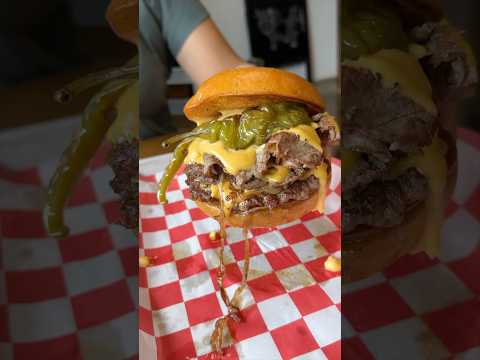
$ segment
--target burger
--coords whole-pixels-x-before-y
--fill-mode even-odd
[[[460,32],[445,20],[436,1],[373,0],[369,1],[342,1],[342,64],[341,68],[342,108],[341,112],[342,130],[342,281],[346,283],[366,277],[387,267],[403,255],[423,251],[432,257],[438,256],[440,231],[447,201],[453,190],[456,178],[455,105],[477,82],[477,72],[472,51]]]
[[[325,103],[316,89],[307,81],[292,73],[267,67],[244,67],[221,72],[204,82],[184,107],[185,116],[198,125],[192,132],[172,138],[166,145],[181,140],[175,151],[173,159],[167,168],[160,183],[159,199],[162,204],[167,201],[165,192],[171,179],[183,162],[191,197],[203,212],[232,226],[241,227],[268,227],[286,223],[298,218],[315,209],[322,211],[326,192],[329,184],[331,169],[328,147],[338,142],[339,131],[334,118],[325,112]]]

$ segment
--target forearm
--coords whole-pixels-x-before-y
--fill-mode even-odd
[[[223,37],[216,26],[210,18],[203,22],[192,32],[183,45],[176,59],[182,67],[189,75],[195,84],[199,84],[213,75],[221,71],[242,66],[252,66],[236,54]]]

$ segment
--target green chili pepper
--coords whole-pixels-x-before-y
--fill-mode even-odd
[[[48,233],[52,236],[57,237],[63,237],[68,235],[68,228],[64,225],[63,212],[67,198],[76,182],[102,142],[113,120],[112,116],[108,116],[109,111],[111,111],[117,100],[126,87],[134,82],[131,80],[118,80],[109,82],[102,90],[91,99],[85,111],[81,124],[81,128],[78,134],[64,152],[49,185],[47,197],[47,203],[44,210],[44,218]]]
[[[205,139],[211,142],[222,141],[226,147],[237,150],[246,148],[252,145],[261,145],[275,132],[282,129],[286,129],[297,126],[301,124],[310,124],[312,120],[308,113],[302,105],[290,103],[276,103],[261,106],[256,109],[250,109],[245,111],[240,115],[235,115],[227,118],[220,121],[214,120],[199,126],[189,133],[182,134],[172,137],[162,144],[167,147],[176,142],[187,138],[198,137]]]
[[[348,0],[342,1],[341,16],[342,59],[347,59],[356,60],[361,56],[374,53],[382,49],[394,49],[406,50],[408,46],[408,37],[403,27],[402,20],[396,13],[394,9],[383,1],[373,0],[356,1]]]
[[[65,87],[55,93],[54,97],[57,102],[64,103],[68,103],[74,96],[83,92],[84,91],[93,87],[99,86],[113,80],[129,80],[138,79],[138,56],[136,56],[121,67],[109,69],[90,74],[78,80],[74,81]]]
[[[177,146],[174,152],[172,159],[165,170],[164,174],[159,184],[157,196],[159,203],[163,204],[167,203],[166,195],[166,191],[168,186],[182,164],[184,160],[188,153],[188,147],[191,141],[192,140],[185,140]]]
[[[246,148],[252,145],[260,146],[266,142],[266,140],[278,130],[287,129],[303,124],[309,124],[313,121],[306,110],[302,105],[291,103],[274,103],[261,106],[255,109],[249,109],[245,111],[240,115],[234,115],[219,121],[215,120],[201,125],[188,133],[177,135],[162,143],[163,147],[168,147],[172,144],[182,140],[182,143],[176,148],[173,158],[167,167],[162,178],[159,186],[158,195],[159,202],[163,204],[167,202],[165,192],[170,182],[183,162],[188,152],[188,146],[194,137],[198,137],[213,142],[221,141],[228,148],[237,150]]]

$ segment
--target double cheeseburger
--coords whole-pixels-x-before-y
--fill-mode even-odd
[[[222,72],[205,81],[183,109],[187,118],[196,123],[197,127],[190,133],[174,137],[169,142],[182,141],[176,148],[173,159],[165,171],[159,190],[159,201],[164,204],[167,200],[165,194],[168,184],[183,162],[191,197],[207,215],[224,220],[225,224],[238,227],[262,227],[273,226],[294,220],[315,209],[322,211],[331,171],[327,146],[338,140],[338,130],[335,120],[325,112],[325,104],[318,92],[311,84],[295,74],[271,68],[257,67],[245,67]]]
[[[342,206],[342,278],[345,283],[366,277],[385,268],[403,255],[423,250],[432,257],[438,255],[440,231],[446,203],[453,190],[456,178],[455,104],[477,82],[477,72],[473,55],[461,32],[453,27],[444,18],[436,1],[369,0],[369,1],[342,1]]]

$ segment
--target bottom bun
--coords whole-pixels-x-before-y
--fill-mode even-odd
[[[230,215],[225,217],[225,224],[235,227],[247,227],[251,228],[260,227],[270,227],[275,226],[293,221],[303,216],[316,208],[320,194],[316,192],[307,200],[293,202],[287,206],[275,208],[271,210],[259,210],[246,215],[236,214],[231,213]],[[219,220],[220,212],[219,207],[205,202],[196,201],[197,206],[207,215],[216,219]]]
[[[362,279],[382,271],[392,264],[402,256],[417,252],[421,244],[426,216],[426,209],[425,204],[421,204],[407,214],[403,222],[397,226],[386,228],[378,228],[366,227],[347,234],[342,234],[342,285]],[[455,187],[457,175],[457,157],[455,139],[450,136],[443,134],[442,139],[446,142],[448,149],[446,159],[448,167],[447,174],[447,182],[445,190],[445,206]]]
[[[381,271],[389,266],[402,256],[411,253],[420,241],[426,216],[426,211],[424,203],[408,213],[403,223],[393,227],[385,228],[366,228],[343,235],[342,244],[342,283],[344,284],[359,280]]]

